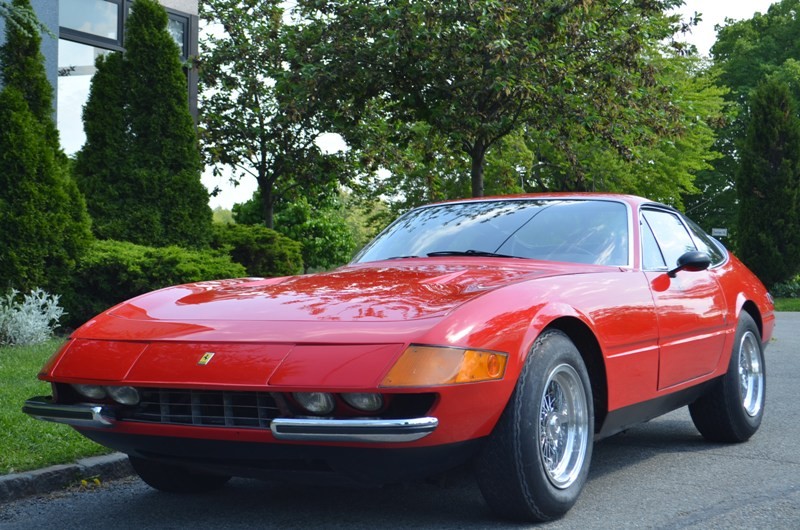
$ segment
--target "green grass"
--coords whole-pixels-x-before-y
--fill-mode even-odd
[[[71,428],[65,425],[35,420],[20,411],[25,400],[35,395],[51,395],[50,384],[37,380],[36,375],[49,356],[61,345],[61,339],[55,339],[45,343],[31,346],[0,346],[0,474],[7,474],[59,464],[70,463],[80,458],[111,452],[80,435]]]
[[[791,311],[795,312],[800,311],[800,298],[776,298],[775,301],[775,307],[776,311]]]

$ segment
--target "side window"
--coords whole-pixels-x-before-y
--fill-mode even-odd
[[[689,251],[697,250],[692,238],[677,215],[668,211],[658,210],[644,210],[642,214],[652,230],[667,266],[669,268],[676,266],[678,258],[686,252]]]
[[[649,224],[643,219],[640,224],[641,228],[642,246],[642,269],[649,270],[666,269],[666,264],[657,243]]]
[[[712,267],[722,264],[725,260],[727,256],[725,251],[721,244],[717,242],[704,231],[695,223],[687,219],[687,223],[691,232],[694,237],[698,250],[704,251],[711,257]]]

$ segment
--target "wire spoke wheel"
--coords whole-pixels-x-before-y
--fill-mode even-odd
[[[583,357],[571,339],[561,330],[551,329],[543,332],[533,345],[525,361],[514,391],[500,419],[476,461],[476,474],[482,494],[492,509],[504,518],[526,522],[551,520],[563,515],[575,504],[586,482],[592,454],[594,415],[591,381]]]
[[[539,440],[542,464],[548,478],[552,485],[560,489],[568,487],[576,480],[582,468],[589,440],[587,397],[579,375],[570,365],[562,364],[554,368],[548,378],[542,395],[539,416]]]
[[[739,345],[738,371],[740,384],[740,391],[742,398],[742,404],[746,413],[751,417],[758,415],[763,404],[764,376],[758,340],[752,332],[748,332],[743,335]]]
[[[764,412],[766,393],[766,367],[759,329],[753,317],[743,311],[739,318],[734,343],[726,373],[717,379],[705,394],[689,405],[692,420],[699,431],[708,441],[729,443],[739,443],[748,440],[760,427]]]

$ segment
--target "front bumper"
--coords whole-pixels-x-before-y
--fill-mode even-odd
[[[100,405],[92,404],[79,404],[69,405],[53,403],[50,397],[38,396],[27,400],[21,411],[39,420],[61,423],[79,427],[103,428],[112,427],[115,421],[113,412]]]
[[[309,417],[311,418],[275,418],[270,423],[270,430],[277,440],[290,441],[335,442],[396,443],[410,442],[420,439],[432,433],[438,427],[438,418],[428,417],[401,419],[334,419]],[[23,412],[39,420],[56,422],[86,428],[106,429],[114,426],[117,422],[113,408],[97,404],[83,403],[66,405],[53,403],[52,397],[38,396],[27,400],[22,408]]]

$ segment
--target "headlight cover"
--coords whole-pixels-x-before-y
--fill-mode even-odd
[[[380,387],[402,387],[435,386],[498,380],[503,378],[507,362],[507,353],[500,352],[420,345],[412,345],[407,348],[382,381]]]

